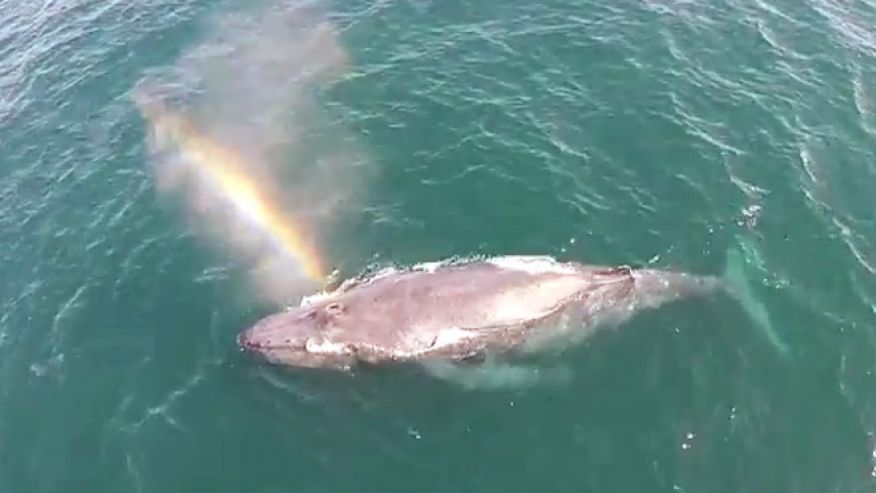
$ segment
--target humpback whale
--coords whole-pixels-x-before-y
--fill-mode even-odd
[[[239,347],[270,362],[295,367],[347,370],[360,366],[434,362],[470,365],[486,358],[533,354],[579,342],[602,327],[615,326],[642,310],[655,308],[673,300],[706,295],[724,286],[723,278],[662,270],[563,262],[547,256],[510,255],[460,261],[433,262],[402,269],[390,269],[348,280],[333,290],[304,298],[301,304],[263,318],[237,336]]]

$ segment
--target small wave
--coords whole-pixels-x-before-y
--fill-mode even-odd
[[[294,385],[290,379],[284,377],[276,372],[275,368],[261,365],[256,370],[256,376],[276,390],[288,395],[294,396],[297,401],[305,403],[315,403],[320,401],[318,394],[308,391],[302,386],[298,385]]]
[[[849,3],[840,3],[833,0],[814,0],[811,4],[814,9],[826,19],[834,34],[844,45],[854,51],[863,53],[869,56],[876,56],[876,31],[873,31],[872,27],[876,21],[873,16]]]
[[[168,424],[182,431],[186,429],[184,425],[175,418],[171,412],[173,407],[183,398],[203,381],[207,375],[206,370],[208,365],[203,365],[186,380],[176,388],[167,393],[161,401],[154,405],[146,409],[142,416],[131,424],[130,427],[133,431],[137,431],[145,424],[153,419],[161,419]]]
[[[852,286],[854,291],[869,308],[870,312],[876,315],[876,299],[874,299],[863,284],[859,276],[852,274],[851,276]],[[875,330],[873,334],[876,334]]]
[[[804,142],[799,145],[799,156],[804,171],[809,179],[812,183],[817,183],[820,181],[816,175],[816,165],[809,146]]]
[[[865,88],[864,78],[860,66],[856,64],[854,70],[854,74],[851,80],[853,89],[853,100],[860,119],[860,126],[870,135],[876,137],[876,128],[872,122],[872,104],[866,86]]]
[[[143,491],[143,483],[142,476],[138,468],[137,464],[130,453],[126,453],[125,458],[125,466],[128,473],[134,486],[134,491],[139,493]]]
[[[81,299],[83,295],[91,286],[87,284],[81,284],[75,291],[66,301],[61,304],[53,319],[49,335],[52,354],[60,354],[67,334],[70,328],[66,322],[74,311],[82,306]]]
[[[796,51],[789,46],[780,41],[778,35],[773,32],[764,21],[758,21],[755,24],[757,30],[762,39],[780,56],[794,59],[798,61],[807,60],[808,57]],[[785,64],[786,68],[791,65]]]
[[[844,243],[849,250],[858,261],[860,265],[864,268],[871,274],[876,274],[876,268],[874,263],[864,251],[859,247],[858,243],[860,236],[852,231],[846,224],[835,215],[831,218],[833,223],[837,228],[841,234]]]
[[[580,213],[584,217],[588,217],[594,212],[606,212],[612,210],[606,199],[594,193],[586,193],[582,191],[576,191],[571,194],[557,196],[558,200],[569,205]]]
[[[670,98],[673,103],[673,108],[679,120],[684,126],[686,131],[691,135],[722,151],[737,155],[745,155],[743,150],[724,141],[708,129],[710,127],[717,127],[721,125],[709,121],[702,117],[698,116],[688,109],[684,103],[675,91],[669,91]]]
[[[773,4],[765,0],[755,0],[754,2],[757,7],[766,12],[787,22],[799,27],[804,25],[804,23],[779,8]]]

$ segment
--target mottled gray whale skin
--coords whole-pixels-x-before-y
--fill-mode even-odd
[[[454,362],[477,359],[490,355],[529,354],[577,342],[601,327],[616,325],[642,309],[653,308],[679,298],[707,294],[721,285],[719,278],[675,272],[561,262],[547,256],[505,256],[458,262],[437,262],[400,270],[390,269],[371,276],[347,281],[333,291],[306,298],[301,305],[264,318],[238,336],[239,346],[273,363],[296,367],[348,369],[360,364],[379,365],[436,360]]]

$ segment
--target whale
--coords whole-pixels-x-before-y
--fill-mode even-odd
[[[240,348],[270,363],[292,367],[348,371],[365,366],[388,366],[409,363],[433,363],[469,366],[488,360],[535,355],[576,344],[605,327],[615,327],[636,314],[680,299],[706,296],[726,286],[721,277],[657,269],[587,264],[534,255],[508,255],[466,260],[439,261],[402,268],[390,268],[346,280],[333,289],[302,298],[300,304],[262,318],[236,336]]]

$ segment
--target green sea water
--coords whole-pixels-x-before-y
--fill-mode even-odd
[[[381,1],[339,0],[323,3],[218,1],[0,0],[0,492],[557,492],[876,492],[876,3],[864,0],[712,0]],[[747,285],[748,304],[725,295],[680,302],[638,316],[558,356],[573,378],[561,385],[472,391],[409,368],[341,374],[278,369],[240,353],[234,339],[241,330],[279,307],[259,282],[253,260],[234,241],[242,232],[205,213],[198,194],[166,192],[173,162],[148,151],[149,127],[132,100],[134,90],[149,84],[223,144],[247,153],[271,171],[285,203],[316,231],[325,265],[350,275],[382,266],[482,255],[537,254],[590,263],[643,265],[720,275],[734,258],[732,277]],[[291,272],[272,279],[283,286],[301,279]]]

